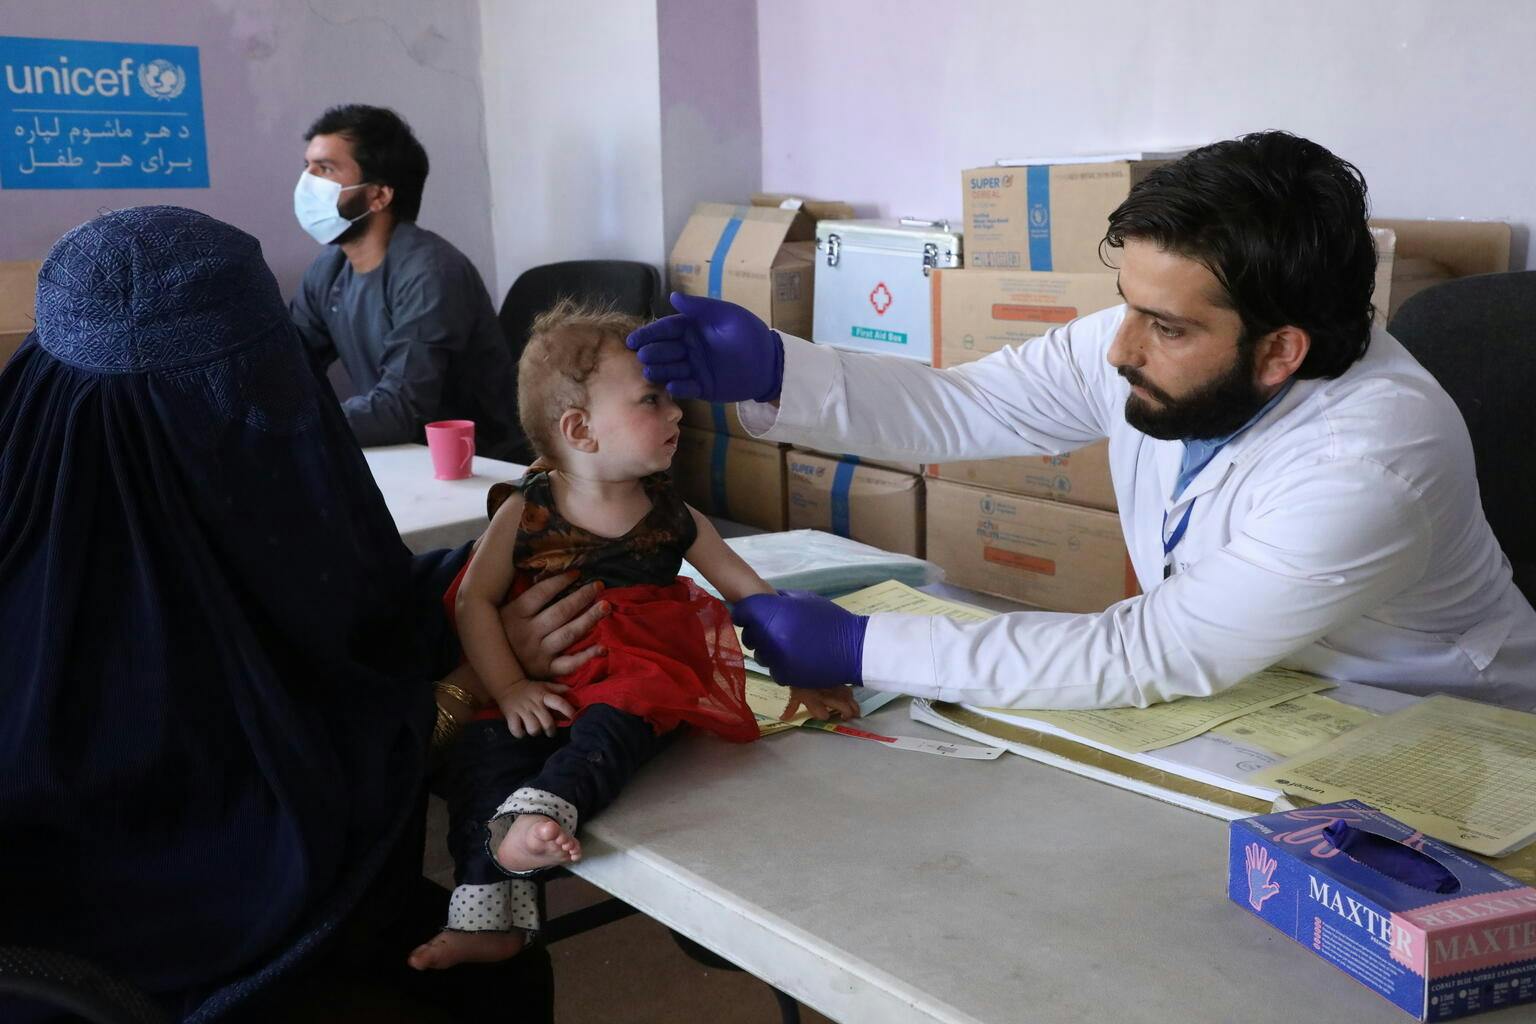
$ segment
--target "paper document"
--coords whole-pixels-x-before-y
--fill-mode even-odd
[[[1300,696],[1332,687],[1333,683],[1318,677],[1286,669],[1272,668],[1255,674],[1222,691],[1207,697],[1188,697],[1143,708],[1119,708],[1095,710],[1041,710],[974,708],[980,714],[1017,720],[1029,726],[1121,752],[1143,753],[1193,738],[1222,723]]]
[[[1372,720],[1315,749],[1259,774],[1259,778],[1283,788],[1285,792],[1321,803],[1357,798],[1440,840],[1484,855],[1499,856],[1517,849],[1536,838],[1536,715],[1437,695],[1404,710]]]
[[[910,556],[886,551],[843,537],[815,530],[796,530],[728,538],[726,543],[739,555],[769,584],[780,589],[802,589],[824,594],[842,593],[880,581],[895,579],[918,585],[934,582],[943,578],[943,571],[933,563]],[[686,560],[679,572],[692,578],[709,593],[720,596],[717,590]]]
[[[878,613],[903,613],[925,615],[941,615],[958,622],[980,622],[992,617],[996,613],[973,606],[941,599],[914,589],[898,581],[892,580],[871,586],[836,599],[835,603],[849,611],[863,615]]]
[[[1217,726],[1211,730],[1211,735],[1238,743],[1256,746],[1271,754],[1286,758],[1315,747],[1375,717],[1374,713],[1364,708],[1352,706],[1319,694],[1305,694],[1279,704],[1258,710]]]
[[[1209,734],[1148,754],[1119,754],[1019,725],[981,716],[959,705],[914,699],[910,706],[911,718],[980,743],[996,743],[1021,756],[1226,820],[1266,813],[1280,794],[1278,788],[1249,786],[1242,781],[1256,767],[1278,760],[1261,752],[1226,744],[1213,744]]]

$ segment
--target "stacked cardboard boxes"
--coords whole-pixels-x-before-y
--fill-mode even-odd
[[[1512,232],[1508,223],[1496,222],[1379,219],[1371,221],[1371,232],[1379,255],[1373,299],[1376,323],[1385,325],[1407,299],[1419,291],[1439,282],[1469,275],[1504,272],[1509,269]]]
[[[672,476],[684,500],[701,512],[769,531],[784,530],[786,521],[785,447],[684,426],[681,431],[678,450],[673,461]]]
[[[1110,214],[1128,195],[1132,187],[1169,160],[1126,158],[1093,162],[981,167],[962,172],[966,267],[1077,273],[1104,273],[1099,247]]]
[[[668,268],[672,288],[683,293],[723,299],[743,306],[773,327],[799,337],[809,337],[813,318],[815,231],[819,219],[853,217],[852,207],[840,202],[823,202],[776,194],[756,194],[747,205],[698,203],[671,251]],[[787,507],[784,446],[756,441],[742,429],[734,406],[685,400],[682,433],[672,472],[686,501],[703,512],[770,531],[785,529]]]
[[[962,172],[968,269],[936,272],[932,282],[936,366],[953,367],[1032,340],[1076,318],[1120,304],[1115,273],[1100,259],[1099,246],[1109,214],[1144,176],[1166,160],[1117,160],[1099,163],[980,168]],[[1119,523],[1104,441],[1066,454],[929,465],[926,555],[946,569],[948,581],[1046,609],[1071,612],[1095,612],[1139,591]]]
[[[789,529],[816,529],[846,537],[889,551],[922,557],[925,549],[925,518],[924,481],[916,472],[905,472],[889,464],[795,448],[787,454],[788,522]]]
[[[941,271],[933,274],[933,309],[937,367],[951,367],[971,362],[1010,346],[1025,343],[1081,316],[1120,304],[1115,277],[1112,273],[1064,273],[979,270]],[[927,468],[931,477],[1112,511],[1117,507],[1109,477],[1107,447],[1103,442],[1063,455],[936,464]]]
[[[818,220],[851,218],[854,210],[846,203],[816,201],[774,194],[756,194],[747,205],[702,202],[696,206],[670,253],[668,268],[672,288],[683,293],[727,300],[745,307],[773,327],[799,337],[810,337],[813,322],[815,235]]]
[[[1050,610],[1094,612],[1138,591],[1118,521],[1105,441],[1066,454],[937,464],[928,466],[926,556],[945,568],[948,581]],[[937,365],[950,367],[979,359],[1008,346],[1027,343],[1064,322],[1120,303],[1112,273],[1066,273],[969,269],[937,272],[932,283]]]

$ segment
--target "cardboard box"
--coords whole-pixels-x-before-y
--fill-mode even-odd
[[[1359,802],[1347,801],[1234,821],[1230,824],[1228,892],[1230,899],[1421,1021],[1450,1019],[1536,1000],[1536,890]],[[1356,847],[1340,850],[1336,831],[1340,822],[1369,834],[1361,838],[1412,858],[1414,849],[1439,866],[1439,891],[1402,881],[1392,864]],[[1247,964],[1241,969],[1264,970],[1262,964]]]
[[[926,557],[945,569],[949,583],[1017,600],[1042,609],[1072,612],[1095,612],[1140,592],[1116,514],[949,482],[941,479],[928,481],[926,501]]]
[[[1168,160],[1125,160],[1097,163],[1007,167],[991,166],[962,171],[966,267],[1067,272],[1095,272],[1105,270],[1098,247],[1107,229],[1109,215],[1127,196],[1133,186]]]
[[[829,458],[792,449],[787,456],[788,529],[816,529],[846,537],[889,551],[922,557],[924,548],[923,478],[861,463],[856,460]]]
[[[727,435],[683,428],[671,472],[684,500],[702,512],[769,531],[784,530],[786,518],[786,491],[784,449],[774,444],[743,440]]]
[[[1102,268],[1096,273],[1044,273],[998,270],[938,270],[931,277],[933,331],[935,342],[934,366],[952,366],[973,361],[998,350],[1030,340],[1082,316],[1122,304],[1115,273]]]
[[[683,414],[681,422],[684,427],[727,435],[746,440],[756,440],[742,427],[737,411],[736,403],[717,404],[694,399],[685,399],[678,402]]]
[[[1112,512],[1118,508],[1109,467],[1108,441],[1101,441],[1066,454],[955,462],[929,465],[927,472],[930,477]]]
[[[698,203],[673,247],[668,264],[671,287],[686,294],[703,295],[735,302],[752,311],[773,327],[799,337],[809,337],[812,331],[815,241],[815,224],[819,219],[853,217],[852,208],[844,203],[812,201],[778,195],[758,194],[749,206],[714,203]]]
[[[1010,345],[1022,343],[1081,316],[1121,304],[1114,273],[1077,274],[967,269],[935,272],[932,282],[936,366],[947,367],[974,361]],[[1118,506],[1109,474],[1107,442],[1100,442],[1067,454],[934,464],[926,471],[933,477],[1113,511]]]
[[[873,459],[865,457],[816,449],[797,445],[794,450],[834,460],[845,459],[852,459],[865,466],[881,468],[911,475],[923,475],[925,468],[922,463],[907,463]]]
[[[1376,308],[1375,322],[1384,326],[1411,295],[1441,281],[1478,274],[1506,272],[1509,268],[1512,232],[1509,224],[1500,222],[1373,219],[1369,224],[1379,254],[1373,300]]]
[[[34,328],[37,277],[42,263],[38,261],[0,262],[0,367],[4,366]]]

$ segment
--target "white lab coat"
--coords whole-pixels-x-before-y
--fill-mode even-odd
[[[1482,513],[1467,428],[1451,399],[1394,338],[1376,328],[1366,355],[1337,380],[1299,380],[1273,409],[1218,452],[1175,502],[1171,500],[1183,444],[1149,438],[1124,422],[1128,386],[1104,358],[1125,311],[1119,307],[1078,319],[1034,340],[962,366],[937,370],[907,360],[847,352],[785,336],[785,374],[780,406],[743,402],[738,411],[747,430],[764,438],[899,462],[932,462],[1063,453],[1108,436],[1112,477],[1129,554],[1144,593],[1093,615],[1022,611],[975,624],[893,613],[871,617],[862,660],[865,685],[949,701],[1001,706],[1078,708],[1135,705],[1215,692],[1273,663],[1419,694],[1442,692],[1536,710],[1536,613],[1513,584],[1511,570]],[[1170,533],[1193,502],[1187,532],[1173,552],[1173,576],[1164,580],[1164,522]]]

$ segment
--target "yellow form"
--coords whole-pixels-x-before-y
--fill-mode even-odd
[[[983,715],[1004,720],[1016,720],[1066,737],[1085,740],[1122,752],[1140,753],[1164,747],[1197,736],[1222,723],[1292,699],[1332,687],[1334,683],[1306,674],[1283,669],[1269,669],[1249,677],[1223,692],[1207,698],[1190,698],[1149,707],[1082,711],[999,709],[978,709]],[[892,580],[836,599],[837,604],[860,615],[887,612],[945,616],[957,622],[980,622],[995,615],[991,611],[934,597]]]
[[[958,622],[980,622],[992,617],[996,613],[973,606],[937,598],[895,581],[887,581],[835,599],[835,603],[856,614],[867,615],[877,613],[903,613],[923,615],[940,615]]]
[[[1271,668],[1247,677],[1228,689],[1207,697],[1181,699],[1144,708],[1121,708],[1094,710],[983,709],[991,717],[1010,718],[1048,728],[1061,735],[1078,738],[1122,752],[1143,753],[1190,739],[1226,722],[1307,694],[1334,687],[1334,682],[1287,669]]]
[[[1282,703],[1255,711],[1215,727],[1211,732],[1245,744],[1250,744],[1284,758],[1309,750],[1375,717],[1372,711],[1340,702],[1318,694],[1306,694]]]
[[[1536,715],[1437,695],[1398,712],[1376,718],[1315,749],[1258,773],[1256,779],[1281,787],[1285,792],[1321,803],[1356,798],[1442,841],[1488,856],[1502,856],[1536,839]]]
[[[788,721],[779,719],[788,706],[789,689],[773,682],[769,677],[749,671],[746,675],[746,699],[757,720],[760,735],[765,736],[794,728],[811,717],[803,707]]]

